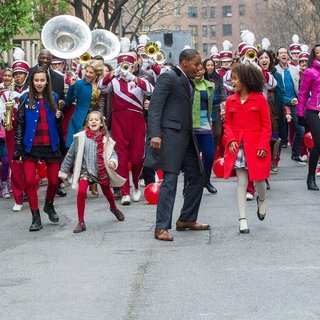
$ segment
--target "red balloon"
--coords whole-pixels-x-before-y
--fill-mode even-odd
[[[221,178],[225,177],[224,176],[224,158],[220,158],[216,160],[215,159],[213,166],[213,171],[216,177]]]
[[[160,187],[161,183],[150,183],[145,187],[144,194],[145,200],[150,204],[157,204],[160,190]]]
[[[163,171],[161,170],[156,170],[157,175],[159,180],[163,180]]]
[[[312,149],[314,145],[314,142],[312,137],[311,132],[307,132],[306,134],[305,132],[304,138],[304,142],[307,147],[307,148]]]
[[[41,161],[40,160],[37,164],[37,169],[38,175],[40,179],[43,179],[47,177],[47,170],[45,162]]]

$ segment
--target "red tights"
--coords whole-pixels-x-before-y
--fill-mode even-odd
[[[84,222],[85,201],[86,196],[88,187],[90,183],[90,182],[84,179],[80,179],[79,182],[78,192],[77,197],[78,220],[80,222]],[[101,188],[103,193],[108,201],[110,205],[110,209],[117,209],[113,193],[110,187],[110,185],[100,185]]]
[[[25,185],[25,191],[28,198],[30,209],[34,211],[39,209],[38,202],[38,194],[37,194],[39,187],[39,183],[36,178],[36,173],[37,162],[30,160],[24,160],[23,165]],[[58,175],[60,162],[54,162],[46,163],[47,169],[47,174],[48,184],[46,194],[46,200],[53,201],[58,188],[59,180]]]

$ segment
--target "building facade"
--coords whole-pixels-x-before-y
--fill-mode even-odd
[[[220,52],[222,49],[222,42],[228,39],[233,45],[233,52],[237,52],[237,47],[240,42],[240,31],[246,29],[252,31],[255,35],[258,44],[262,38],[269,36],[263,33],[263,22],[267,5],[265,0],[211,0],[205,1],[201,0],[199,1],[185,1],[183,5],[175,9],[171,16],[167,16],[155,22],[149,21],[144,24],[144,32],[147,33],[154,30],[161,31],[166,33],[176,31],[190,31],[192,35],[192,47],[200,51],[204,57],[209,56],[212,45],[216,45]]]

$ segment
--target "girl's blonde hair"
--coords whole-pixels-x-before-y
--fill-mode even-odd
[[[98,60],[91,60],[86,64],[85,69],[88,67],[92,67],[94,69],[97,79],[98,82],[104,73],[104,66],[102,62]]]
[[[97,114],[99,117],[101,121],[101,130],[103,129],[106,133],[107,135],[107,131],[108,129],[105,122],[105,118],[101,112],[99,111],[98,111],[92,110],[94,111],[90,111],[87,115],[85,124],[84,129],[89,128],[88,124],[89,122],[89,118],[91,114]]]

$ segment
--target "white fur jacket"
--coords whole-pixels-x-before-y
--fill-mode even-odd
[[[74,146],[71,146],[61,166],[59,173],[59,178],[63,179],[67,179],[69,171],[74,161],[74,168],[72,186],[73,189],[78,189],[78,182],[81,175],[81,170],[83,161],[85,146],[85,142],[86,134],[84,130],[74,135],[74,140],[73,142]],[[104,151],[103,155],[111,187],[121,187],[125,183],[126,179],[117,174],[116,171],[108,166],[108,162],[111,160],[115,163],[117,168],[118,164],[118,160],[116,155],[114,151],[115,141],[109,137],[104,137]]]

